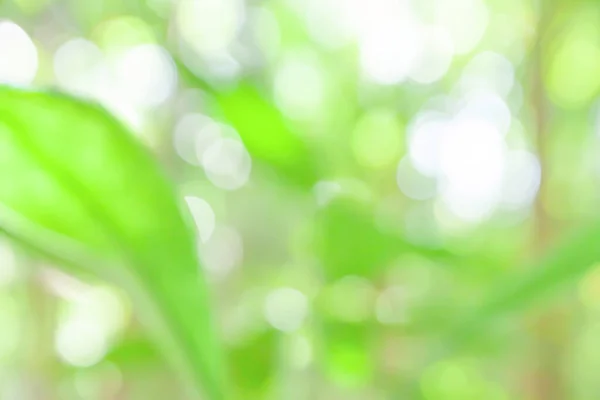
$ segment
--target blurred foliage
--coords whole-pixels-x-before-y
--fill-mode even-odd
[[[8,239],[0,243],[0,399],[194,399],[185,371],[214,398],[241,399],[589,400],[597,398],[600,384],[593,374],[599,365],[600,257],[598,212],[600,169],[600,2],[589,0],[377,0],[366,2],[335,0],[149,0],[107,1],[0,0],[0,225]],[[219,368],[227,375],[226,394],[220,394]]]
[[[94,257],[99,264],[94,268],[97,275],[110,279],[127,288],[131,296],[141,303],[142,314],[148,314],[147,323],[161,324],[160,332],[168,337],[168,350],[178,362],[185,362],[193,376],[203,384],[212,398],[222,398],[223,392],[219,351],[213,335],[205,285],[197,277],[196,257],[190,236],[169,187],[146,154],[120,124],[99,108],[56,95],[2,88],[0,92],[0,103],[4,157],[1,171],[6,175],[2,181],[3,227],[7,233],[51,256],[86,269],[93,266],[85,257]],[[122,194],[127,195],[123,201],[114,202]]]

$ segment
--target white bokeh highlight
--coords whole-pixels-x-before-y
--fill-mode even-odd
[[[296,289],[290,288],[279,288],[270,292],[265,299],[264,308],[264,314],[268,323],[276,329],[288,333],[294,332],[301,328],[308,314],[308,299],[303,293]]]
[[[103,53],[96,44],[88,40],[81,38],[74,38],[67,41],[60,46],[54,54],[53,61],[54,74],[57,82],[61,87],[79,95],[94,95],[101,87],[97,85],[104,85],[108,76],[108,71],[105,65],[103,65],[104,57]]]
[[[191,196],[186,196],[185,199],[196,226],[200,239],[204,243],[208,242],[214,231],[216,223],[216,217],[212,208],[208,202],[202,198]]]
[[[462,119],[451,124],[442,141],[440,155],[440,165],[442,176],[442,199],[450,208],[453,212],[463,219],[477,221],[489,216],[493,211],[499,196],[502,183],[505,161],[505,146],[502,134],[492,125],[484,121],[473,119]]]
[[[417,23],[404,17],[405,14],[399,14],[394,17],[390,15],[383,17],[378,21],[372,21],[372,26],[359,37],[360,59],[360,65],[366,77],[373,82],[384,85],[389,85],[401,83],[407,79],[414,65],[421,56],[421,52],[423,48],[420,27]]]
[[[150,44],[133,47],[126,51],[114,60],[113,68],[120,95],[133,104],[140,107],[151,107],[160,105],[174,93],[177,85],[177,74],[175,65],[169,53],[161,46]]]
[[[398,164],[397,175],[398,188],[408,197],[417,200],[438,199],[437,212],[444,210],[459,220],[469,223],[480,223],[490,218],[499,209],[520,213],[532,204],[538,192],[541,178],[539,162],[534,154],[524,150],[524,132],[514,135],[523,130],[523,125],[513,115],[505,97],[515,88],[513,66],[504,56],[490,52],[483,52],[475,56],[466,66],[451,95],[427,103],[408,124],[407,133],[408,155]]]
[[[410,79],[421,84],[430,84],[435,82],[442,78],[450,68],[454,54],[454,45],[445,29],[437,26],[425,26],[422,28],[423,42],[423,49],[417,56],[412,65],[409,75]]]
[[[244,186],[249,180],[252,164],[250,156],[248,152],[241,141],[231,138],[219,138],[212,143],[202,154],[202,162],[207,178],[217,187],[227,190],[235,190]]]
[[[27,85],[31,83],[36,76],[38,68],[38,51],[30,36],[18,25],[13,22],[5,20],[0,20],[0,83],[19,85]]]
[[[240,266],[243,260],[244,249],[243,240],[239,232],[234,228],[227,226],[218,225],[210,236],[207,241],[199,244],[199,251],[202,265],[213,279],[220,280],[226,277],[233,271]]]
[[[540,164],[537,156],[530,152],[525,150],[512,150],[507,154],[506,167],[502,188],[501,203],[504,208],[513,209],[521,209],[530,206],[534,201],[540,186],[542,173]]]
[[[176,3],[176,21],[180,36],[200,55],[208,56],[225,51],[234,41],[245,18],[244,2],[237,0],[187,0]]]
[[[168,51],[159,45],[145,44],[122,48],[117,51],[107,54],[94,43],[82,38],[73,38],[62,44],[56,52],[53,59],[54,75],[61,88],[74,94],[98,101],[136,131],[141,131],[149,117],[151,112],[162,105],[173,96],[177,88],[178,76],[175,65]]]
[[[178,120],[173,133],[173,145],[178,155],[189,164],[197,166],[201,165],[202,156],[207,147],[220,137],[220,131],[214,128],[215,123],[210,117],[197,113],[193,113],[185,115]]]
[[[316,55],[309,52],[294,52],[285,56],[275,73],[274,80],[274,88],[275,100],[279,108],[288,116],[295,119],[304,120],[310,119],[318,114],[322,110],[325,94],[325,79],[322,66],[320,64]]]
[[[71,292],[67,311],[57,328],[55,336],[55,347],[57,354],[64,362],[77,367],[88,367],[96,364],[102,360],[114,339],[125,327],[128,316],[127,309],[120,295],[108,287],[94,287],[84,286],[78,290]]]
[[[93,321],[89,319],[80,319],[66,322],[60,326],[56,335],[55,344],[57,352],[60,358],[67,363],[77,367],[89,367],[99,362],[105,354],[108,348],[107,338],[102,329]]]

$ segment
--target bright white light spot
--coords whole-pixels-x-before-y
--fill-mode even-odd
[[[54,55],[53,66],[54,64],[54,72],[57,82],[64,88],[72,91],[78,94],[86,95],[93,94],[91,89],[98,83],[96,79],[103,62],[104,57],[101,50],[92,42],[81,38],[76,38],[68,41],[61,45]]]
[[[352,149],[357,160],[361,165],[372,168],[382,168],[394,163],[398,160],[402,143],[403,135],[403,128],[396,115],[392,110],[386,110],[382,109],[366,113],[358,122],[353,133],[352,142]]]
[[[233,269],[240,265],[243,259],[243,241],[240,235],[235,229],[224,226],[217,226],[206,243],[200,245],[200,252],[202,264],[211,275],[217,279],[221,279],[228,275]]]
[[[237,0],[188,0],[177,2],[177,21],[179,30],[183,39],[198,52],[205,55],[226,50],[235,39],[244,18],[244,2]]]
[[[470,176],[473,177],[484,177],[488,175],[477,167],[489,166],[490,171],[494,171],[496,176],[500,176],[501,167],[503,163],[499,161],[503,158],[503,143],[498,131],[492,126],[481,121],[464,119],[466,120],[457,121],[448,132],[444,139],[441,155],[441,166],[446,177],[452,180],[456,177]],[[493,159],[491,163],[488,156],[492,156]]]
[[[207,147],[219,137],[219,133],[209,129],[208,130],[202,129],[214,122],[208,117],[201,114],[187,114],[178,121],[173,134],[174,147],[180,157],[191,165],[200,165],[200,159],[197,149],[200,148],[200,155],[205,151]]]
[[[451,64],[454,53],[454,46],[446,31],[441,28],[433,26],[428,26],[423,29],[423,50],[419,56],[415,61],[409,74],[410,79],[422,84],[430,84],[442,78],[448,70]]]
[[[104,106],[118,117],[135,132],[142,132],[146,118],[145,113],[137,106],[127,99],[121,96],[119,89],[114,83],[114,81],[111,81],[105,90],[99,89],[100,94],[96,97]],[[102,82],[103,80],[98,81]]]
[[[458,114],[459,118],[468,118],[481,119],[492,124],[504,135],[508,132],[511,125],[512,117],[509,107],[501,97],[492,92],[479,92],[468,97],[464,106]]]
[[[55,339],[55,348],[58,354],[65,362],[80,367],[90,366],[100,361],[106,352],[110,341],[123,330],[129,317],[126,301],[120,294],[110,287],[99,287],[88,286],[78,282],[69,276],[58,273],[53,274],[51,269],[45,272],[45,283],[55,292],[69,301],[64,317],[57,329]]]
[[[249,178],[251,170],[251,158],[244,146],[239,140],[224,138],[216,141],[211,145],[207,149],[203,154],[202,163],[208,178],[215,186],[228,190],[235,190],[240,188],[246,184]]]
[[[85,367],[93,365],[100,361],[106,353],[110,340],[122,330],[127,322],[128,316],[126,305],[120,294],[108,287],[82,287],[72,298],[67,311],[66,316],[57,329],[55,340],[56,353],[66,362],[77,367]]]
[[[195,146],[196,158],[202,163],[205,159],[207,150],[214,144],[218,144],[221,139],[229,139],[239,141],[240,139],[236,130],[229,125],[210,120],[203,124],[198,133],[195,140]]]
[[[443,28],[450,33],[450,37],[454,44],[454,49],[457,54],[466,54],[473,50],[482,38],[488,25],[489,13],[484,3],[480,0],[438,0],[434,8],[435,16],[435,24]]]
[[[200,238],[203,243],[205,243],[210,239],[215,227],[215,214],[210,204],[203,199],[197,197],[187,196],[185,198],[199,233]]]
[[[38,66],[38,53],[35,45],[27,33],[18,25],[10,21],[0,21],[0,83],[4,83],[20,85],[26,85],[31,83],[37,74]]]
[[[426,113],[418,115],[408,128],[408,141],[409,153],[412,164],[419,172],[428,177],[435,177],[439,175],[439,158],[441,139],[443,137],[449,123],[448,118],[439,113]]]
[[[142,93],[136,92],[141,81],[150,82],[144,76],[148,69],[145,65],[136,67],[145,71],[127,71],[126,67],[128,62],[123,62],[128,52],[114,53],[112,58],[107,59],[101,50],[92,42],[79,38],[66,41],[56,52],[54,58],[54,71],[57,81],[62,88],[80,96],[87,97],[98,101],[136,131],[140,131],[143,127],[145,117],[143,107],[148,104],[148,99],[143,99],[141,104],[137,103]],[[142,77],[138,84],[133,83],[138,75]],[[136,76],[129,83],[128,76],[132,74]],[[131,64],[128,68],[132,68],[136,66]],[[150,79],[159,79],[158,76]],[[154,69],[150,65],[149,70]]]
[[[129,313],[124,298],[112,288],[99,286],[89,288],[77,302],[73,305],[72,312],[73,317],[83,319],[87,317],[92,318],[103,330],[108,338],[112,337],[122,330],[126,325]]]
[[[120,95],[133,104],[145,107],[150,107],[159,105],[169,98],[174,92],[177,84],[177,74],[174,63],[169,54],[165,49],[157,45],[141,45],[128,50],[115,60],[114,70],[119,89]]]
[[[275,74],[274,83],[275,99],[278,105],[289,117],[299,119],[309,119],[315,116],[322,110],[325,90],[325,81],[322,68],[314,54],[308,53],[294,53],[286,56],[281,64]]]
[[[429,199],[435,196],[437,192],[437,182],[433,179],[420,173],[414,166],[409,158],[405,157],[399,163],[396,177],[399,188],[407,197],[417,200],[424,200]]]
[[[387,23],[383,20],[377,25],[373,26],[361,36],[359,44],[360,48],[360,64],[363,71],[368,78],[376,83],[389,85],[401,83],[407,78],[415,63],[419,58],[423,47],[422,40],[422,34],[419,25],[402,17],[400,20]]]
[[[305,295],[296,289],[288,288],[280,288],[272,291],[267,295],[264,306],[264,312],[266,320],[275,328],[284,332],[293,332],[297,330],[303,325],[304,321],[308,314],[308,301]]]
[[[499,199],[502,182],[505,159],[505,144],[501,133],[492,125],[476,119],[462,119],[454,122],[444,137],[440,155],[440,164],[443,175],[443,200],[456,215],[466,220],[473,221],[481,220],[492,212]]]
[[[62,324],[58,329],[55,341],[56,350],[60,358],[66,362],[77,367],[86,367],[91,366],[97,363],[103,358],[106,353],[108,346],[106,334],[103,328],[92,318],[76,318],[78,319],[69,320]]]
[[[505,162],[506,147],[504,136],[511,122],[510,112],[502,99],[494,94],[480,93],[470,98],[457,115],[448,118],[439,113],[423,113],[418,115],[408,129],[410,161],[415,170],[428,177],[437,178],[437,183],[444,203],[450,211],[463,220],[471,222],[482,220],[493,212],[500,200]],[[418,190],[411,195],[419,196],[418,188],[407,181],[400,187],[410,195],[412,190]],[[404,167],[405,173],[411,172],[409,168]]]
[[[407,298],[405,290],[398,286],[393,286],[386,289],[377,297],[375,309],[377,320],[383,324],[399,324],[404,323],[408,320],[407,311],[407,303],[406,305]]]
[[[421,24],[416,19],[407,1],[383,0],[372,0],[365,6],[353,3],[353,7],[357,9],[356,20],[357,40],[359,48],[360,65],[365,76],[371,81],[381,84],[395,84],[403,82],[408,76],[413,67],[414,63],[418,60],[423,49],[423,34]]]
[[[45,282],[53,292],[69,301],[64,324],[80,321],[92,321],[96,328],[102,331],[104,336],[110,338],[118,333],[125,327],[129,315],[128,304],[122,295],[111,287],[97,286],[89,286],[57,271],[48,269],[44,275]]]
[[[513,87],[515,80],[514,73],[514,67],[511,62],[502,55],[488,51],[478,53],[478,54],[472,58],[464,69],[460,80],[458,84],[459,95],[472,92],[491,91],[496,93],[505,99]]]
[[[531,205],[534,200],[539,188],[541,180],[541,168],[538,160],[536,156],[528,151],[521,150],[509,151],[507,156],[501,201],[503,206],[510,209],[523,208]]]

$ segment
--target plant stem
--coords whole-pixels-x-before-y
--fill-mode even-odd
[[[538,14],[537,37],[531,60],[532,83],[531,98],[535,127],[535,138],[542,175],[539,190],[534,209],[534,237],[532,248],[534,255],[538,257],[548,249],[554,235],[554,228],[552,218],[548,213],[545,207],[550,192],[548,186],[548,177],[551,166],[549,157],[550,121],[552,107],[545,90],[543,80],[545,72],[544,58],[545,52],[545,44],[548,40],[548,29],[554,10],[554,1],[538,0]],[[534,318],[533,324],[534,358],[534,369],[532,373],[531,398],[538,400],[558,400],[566,398],[564,382],[561,371],[562,360],[564,359],[564,335],[555,331],[564,325],[564,316],[559,309],[553,308]]]

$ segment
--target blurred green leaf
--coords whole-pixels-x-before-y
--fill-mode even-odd
[[[279,110],[253,87],[249,84],[243,83],[233,91],[220,93],[217,100],[226,120],[238,131],[248,150],[255,158],[272,166],[285,177],[305,187],[311,187],[317,179],[314,163],[303,140],[292,130]]]
[[[277,357],[277,336],[274,330],[269,330],[261,333],[242,343],[238,344],[229,350],[228,354],[229,364],[231,367],[231,375],[236,383],[235,393],[237,398],[244,399],[262,399],[272,383],[275,373]]]
[[[596,73],[600,65],[600,11],[597,5],[588,4],[575,11],[565,22],[566,32],[556,40],[556,51],[547,53],[548,61],[548,70],[545,80],[549,97],[557,104],[566,108],[578,108],[588,103],[594,99],[600,89],[600,76]]]
[[[374,326],[367,324],[362,325],[339,323],[329,321],[324,326],[326,342],[325,356],[323,360],[325,372],[331,380],[344,387],[355,388],[367,385],[374,378],[375,364],[375,358],[373,352],[374,336],[373,338]]]
[[[100,107],[54,93],[32,92],[0,86],[0,227],[17,240],[67,264],[86,268],[125,287],[138,303],[138,310],[145,321],[156,328],[154,332],[159,333],[168,356],[187,371],[212,399],[224,399],[221,359],[210,316],[207,288],[199,275],[195,241],[178,205],[172,189],[154,161],[125,128]]]
[[[521,310],[535,300],[573,282],[577,278],[600,261],[600,223],[596,222],[576,232],[555,248],[539,263],[525,268],[523,274],[509,279],[499,284],[490,293],[488,297],[478,302],[479,306],[465,319],[459,322],[451,335],[452,340],[459,344],[469,340],[495,318],[513,311]]]
[[[314,158],[311,154],[306,143],[288,123],[282,113],[254,87],[248,82],[243,82],[237,87],[229,91],[219,90],[210,83],[198,76],[185,65],[181,60],[175,59],[178,71],[182,79],[191,85],[204,91],[214,97],[218,108],[215,112],[220,113],[223,118],[236,129],[253,159],[270,167],[283,178],[304,188],[311,188],[316,182],[318,178]]]
[[[139,337],[135,337],[133,338],[128,338],[121,341],[105,356],[105,360],[125,369],[132,369],[135,367],[146,367],[150,365],[155,365],[160,363],[164,360],[157,352],[155,346],[147,338]]]
[[[372,211],[368,206],[357,201],[346,198],[341,198],[333,201],[322,210],[317,218],[315,245],[330,278],[335,279],[348,275],[355,275],[371,277],[376,275],[383,269],[387,268],[398,257],[404,254],[413,252],[418,253],[436,258],[450,256],[443,250],[434,249],[412,244],[399,234],[383,230],[378,226]]]

